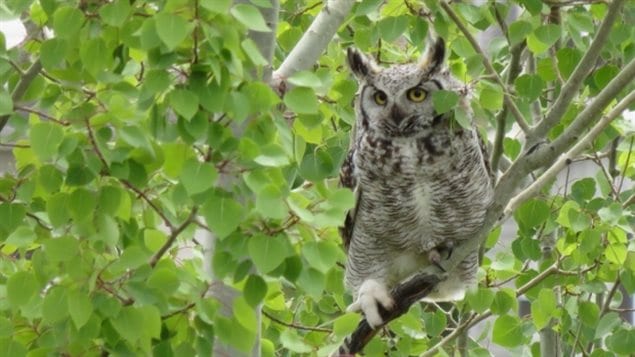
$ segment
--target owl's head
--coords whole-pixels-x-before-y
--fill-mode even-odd
[[[416,63],[393,65],[389,67],[380,67],[373,58],[354,48],[349,48],[347,54],[348,63],[359,84],[358,96],[356,100],[357,125],[365,129],[373,129],[379,134],[386,137],[411,137],[423,132],[427,132],[448,119],[451,114],[439,114],[435,112],[432,100],[432,93],[439,90],[455,90],[458,82],[450,76],[444,62],[445,50],[444,40],[439,37],[426,50],[420,60]]]

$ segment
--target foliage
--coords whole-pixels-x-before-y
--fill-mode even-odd
[[[329,354],[355,327],[360,317],[344,311],[351,299],[342,285],[344,256],[337,229],[354,200],[352,193],[337,186],[337,172],[345,154],[354,117],[351,104],[357,88],[344,64],[344,48],[353,45],[375,54],[382,63],[414,60],[431,29],[447,40],[451,72],[474,90],[473,107],[481,133],[503,128],[501,162],[524,155],[505,97],[510,94],[523,119],[532,125],[542,118],[588,48],[609,7],[604,2],[574,1],[551,7],[552,1],[524,0],[478,7],[465,2],[450,5],[473,34],[500,24],[515,5],[521,12],[485,45],[487,57],[499,75],[511,78],[513,46],[524,46],[523,71],[504,88],[492,77],[479,54],[438,2],[358,1],[315,67],[293,74],[282,88],[262,80],[269,63],[251,34],[271,30],[261,13],[273,3],[263,0],[234,4],[229,0],[116,0],[112,1],[28,0],[0,4],[4,17],[22,15],[30,36],[18,48],[6,49],[0,36],[0,125],[2,145],[11,146],[16,169],[0,177],[0,355],[63,355],[140,354],[209,355],[216,344],[225,344],[247,354],[258,341],[262,355]],[[488,354],[479,344],[486,338],[512,351],[539,355],[537,338],[544,329],[557,332],[567,355],[584,350],[594,356],[631,354],[635,330],[617,314],[624,293],[635,294],[634,198],[635,160],[633,123],[620,118],[607,127],[577,160],[595,163],[594,174],[574,181],[568,190],[556,185],[519,206],[512,215],[519,227],[508,248],[485,254],[479,289],[448,313],[427,305],[416,305],[389,326],[391,335],[375,337],[366,348],[368,355],[396,349],[402,355],[418,355],[443,340],[459,324],[456,315],[468,316],[466,327],[491,316],[489,330],[469,342],[470,355]],[[635,4],[627,2],[597,61],[548,139],[557,138],[635,55]],[[283,62],[323,6],[321,1],[286,0],[280,2],[273,69]],[[213,282],[221,281],[240,292],[230,305],[231,316],[220,313],[224,306],[212,292]],[[451,110],[457,100],[453,93],[443,92],[433,98],[440,111]],[[518,295],[530,300],[531,316],[518,316]],[[204,231],[215,236],[213,254],[206,251]],[[497,247],[501,230],[492,231],[486,248]],[[634,89],[632,83],[611,105]]]

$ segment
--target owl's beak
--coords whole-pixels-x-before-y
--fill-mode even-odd
[[[393,105],[391,109],[390,116],[394,123],[398,125],[399,125],[402,120],[404,119],[405,114],[399,109],[397,105]]]

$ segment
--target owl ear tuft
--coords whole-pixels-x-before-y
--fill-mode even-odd
[[[358,79],[362,79],[367,77],[377,72],[378,72],[378,67],[374,60],[366,55],[356,48],[350,46],[347,50],[347,56],[348,64],[350,68],[353,73]]]
[[[436,73],[442,66],[444,62],[445,54],[445,41],[440,36],[435,39],[430,38],[431,44],[428,45],[419,63],[420,68],[421,68],[428,74]]]

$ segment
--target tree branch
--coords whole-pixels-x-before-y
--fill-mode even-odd
[[[616,20],[623,4],[625,0],[614,0],[609,6],[608,12],[597,33],[593,41],[586,52],[561,90],[556,100],[549,110],[545,118],[532,129],[533,136],[527,140],[526,147],[531,147],[544,138],[550,129],[559,122],[569,105],[573,97],[577,94],[579,89],[587,75],[592,68],[601,52],[602,47],[606,43],[613,24]]]
[[[501,111],[496,116],[496,133],[491,156],[491,167],[493,172],[497,172],[500,159],[503,153],[503,143],[506,131],[506,120],[509,108],[506,102]],[[524,41],[511,48],[511,57],[506,83],[511,86],[521,72],[520,59],[521,55],[525,46],[525,42]]]
[[[603,131],[605,127],[618,117],[631,103],[635,102],[635,90],[625,97],[606,115],[580,140],[566,153],[563,155],[552,165],[535,181],[528,187],[513,198],[510,201],[505,209],[505,214],[509,215],[524,201],[534,196],[565,167],[578,155]]]
[[[429,294],[438,282],[440,282],[443,274],[438,267],[432,266],[392,289],[391,294],[395,302],[395,307],[389,311],[385,310],[380,304],[378,306],[384,325],[407,312],[411,305],[418,301]],[[347,338],[339,348],[336,355],[343,356],[353,355],[361,352],[363,348],[377,332],[379,329],[372,329],[364,318],[359,324],[355,331]],[[431,274],[429,270],[437,271]]]
[[[42,68],[40,60],[38,59],[31,65],[27,71],[21,77],[13,91],[12,96],[12,100],[14,104],[22,98],[31,83],[40,72]],[[10,118],[10,114],[0,116],[0,133]]]
[[[475,50],[480,56],[483,64],[488,72],[502,89],[504,98],[504,102],[514,117],[518,125],[527,136],[531,135],[531,131],[522,114],[509,94],[507,87],[489,60],[487,56],[478,44],[475,38],[471,34],[465,25],[451,7],[445,1],[441,1],[440,5],[457,26]]]
[[[353,0],[328,0],[325,5],[293,49],[279,67],[273,74],[271,84],[273,88],[281,88],[285,80],[295,73],[309,68],[314,65],[323,51],[331,40],[350,11],[355,1]]]

